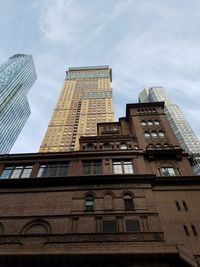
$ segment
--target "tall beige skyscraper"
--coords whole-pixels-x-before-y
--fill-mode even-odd
[[[40,147],[40,152],[57,152],[79,150],[79,140],[80,136],[95,135],[97,134],[97,122],[110,122],[114,121],[114,114],[112,98],[112,90],[111,86],[112,78],[112,70],[107,66],[93,66],[91,67],[77,67],[69,68],[67,72],[63,87],[44,137],[43,141]]]

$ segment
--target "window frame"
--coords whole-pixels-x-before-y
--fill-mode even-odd
[[[134,174],[133,162],[132,159],[127,160],[121,159],[116,159],[112,160],[113,175],[114,174]],[[125,167],[129,167],[128,168],[131,166],[131,172],[130,170]],[[126,164],[129,163],[131,164]]]
[[[68,175],[69,169],[69,162],[49,162],[47,163],[41,163],[38,170],[36,178],[50,177],[64,177]],[[65,167],[66,172],[62,174],[63,166]],[[52,175],[51,171],[53,170],[53,168],[55,172],[54,174],[56,175]],[[42,173],[42,169],[44,170]]]
[[[82,171],[83,175],[101,175],[102,173],[102,160],[88,160],[86,161],[82,161]],[[87,166],[88,168],[88,172],[85,172],[86,168]],[[98,168],[95,167],[99,166],[98,167]]]
[[[172,166],[168,167],[162,167],[159,169],[160,171],[161,176],[166,176],[166,177],[169,176],[180,176],[180,173],[178,168],[174,167],[170,167]],[[174,175],[170,175],[170,170],[173,170],[174,171]],[[166,173],[165,175],[167,169],[168,173],[167,176]],[[165,168],[166,170],[164,170]]]
[[[22,165],[15,165],[5,166],[1,173],[0,178],[1,179],[21,179],[30,178],[34,165],[35,164],[29,165],[31,164],[26,164]],[[9,175],[3,177],[3,175],[6,170],[10,170],[10,171]],[[30,170],[27,175],[24,176],[26,170]]]

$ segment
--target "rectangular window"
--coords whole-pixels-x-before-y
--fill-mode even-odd
[[[120,160],[116,161],[113,161],[113,170],[114,174],[133,174],[134,172],[132,162],[131,160]]]
[[[126,230],[128,232],[139,232],[141,231],[140,224],[138,220],[131,219],[127,219],[125,220]]]
[[[83,174],[86,175],[97,175],[102,173],[102,165],[101,161],[84,161],[83,164]]]
[[[29,178],[32,171],[33,166],[31,165],[29,166],[23,165],[19,166],[11,166],[5,167],[2,173],[1,174],[0,178],[2,179],[6,179],[13,178],[11,179],[24,178]]]
[[[54,163],[50,164],[46,164],[40,165],[39,171],[38,172],[37,177],[45,177],[66,176],[68,174],[68,170],[69,164],[67,163]]]
[[[117,224],[116,219],[104,219],[103,222],[103,233],[116,233],[117,231]]]
[[[180,175],[178,170],[176,168],[172,167],[163,167],[165,168],[161,168],[160,171],[162,176],[175,176]]]

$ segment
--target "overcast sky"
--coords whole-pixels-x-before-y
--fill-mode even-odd
[[[200,96],[200,0],[194,0],[78,0],[0,0],[0,60],[1,64],[11,56],[17,53],[32,54],[34,61],[38,79],[28,93],[28,97],[32,113],[14,146],[10,153],[37,152],[43,137],[65,77],[65,72],[68,67],[98,65],[109,65],[113,71],[113,95],[116,120],[125,115],[125,109],[126,103],[133,103],[138,101],[138,93],[146,86],[164,86],[172,101],[180,106],[182,110],[197,136],[200,137],[200,114],[199,110]]]

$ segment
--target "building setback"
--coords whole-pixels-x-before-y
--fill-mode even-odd
[[[149,88],[145,88],[139,95],[139,102],[143,103],[146,102],[155,102],[164,101],[165,103],[165,110],[167,117],[174,132],[181,146],[190,156],[194,174],[199,175],[200,175],[200,143],[198,139],[185,118],[179,107],[175,104],[171,103],[171,102],[164,88],[162,87],[153,87]]]
[[[52,116],[42,143],[40,148],[40,152],[48,152],[71,151],[79,149],[79,140],[80,136],[97,135],[97,122],[109,122],[114,121],[114,115],[112,99],[112,90],[111,86],[112,76],[112,70],[107,66],[95,66],[93,67],[79,67],[69,68],[67,72],[63,87]]]
[[[97,136],[80,137],[80,150],[68,152],[23,154],[4,155],[0,156],[0,262],[1,266],[30,266],[79,266],[88,267],[92,266],[127,267],[158,266],[169,267],[200,266],[200,210],[198,204],[200,197],[200,176],[192,176],[192,170],[186,154],[180,147],[177,140],[164,112],[164,103],[143,103],[139,104],[128,104],[126,110],[126,117],[122,118],[117,122],[98,124],[98,132]]]
[[[1,124],[0,129],[0,154],[9,153],[16,140],[24,126],[31,112],[27,98],[27,94],[36,79],[36,74],[32,56],[28,55],[18,54],[11,57],[4,63],[0,67],[0,120]]]

